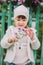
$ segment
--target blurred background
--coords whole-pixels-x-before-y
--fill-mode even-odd
[[[30,13],[28,14],[30,14],[29,21],[28,25],[31,27],[35,28],[37,30],[37,34],[36,32],[38,38],[39,38],[41,45],[39,49],[37,51],[33,50],[35,61],[36,62],[32,65],[43,65],[43,0],[0,0],[0,42],[5,33],[8,27],[13,24],[13,17],[12,19],[13,15],[13,9],[22,4],[26,6],[28,10],[28,7],[30,9]],[[5,56],[6,52],[6,49],[3,49],[0,45],[0,65],[7,65],[9,64],[3,62],[5,61],[3,60]]]

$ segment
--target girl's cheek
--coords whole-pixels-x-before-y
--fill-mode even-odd
[[[26,25],[27,25],[27,22],[23,23]]]

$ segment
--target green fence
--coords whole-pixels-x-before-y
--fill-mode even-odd
[[[35,29],[37,29],[37,36],[38,37],[41,43],[41,46],[40,49],[36,51],[33,51],[34,53],[35,62],[34,65],[38,64],[37,65],[43,65],[43,40],[42,39],[43,39],[43,35],[42,35],[42,32],[41,33],[39,33],[40,32],[40,15],[42,14],[40,13],[40,6],[37,6],[37,8],[36,8],[36,12],[33,12],[31,7],[30,7],[30,19],[29,19],[29,25],[30,27],[34,27]],[[6,30],[10,25],[13,24],[12,16],[13,16],[13,8],[12,8],[13,7],[11,2],[8,4],[8,6],[7,6],[7,4],[4,3],[2,4],[2,7],[0,2],[0,7],[1,9],[0,9],[0,41],[4,35]],[[1,48],[1,46],[0,46],[0,65],[8,65],[8,64],[4,63],[3,59],[4,59],[6,53],[6,50]],[[35,24],[35,26],[32,26],[32,24]],[[41,25],[41,29],[43,29],[42,25]],[[43,24],[42,22],[43,22],[43,21],[41,22]],[[8,7],[6,8],[6,7]],[[41,31],[43,31],[41,30]],[[5,7],[6,6],[6,7]],[[42,16],[43,17],[43,16]],[[41,35],[41,36],[40,35]]]

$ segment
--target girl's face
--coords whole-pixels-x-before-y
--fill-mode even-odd
[[[24,16],[21,15],[15,18],[15,22],[14,22],[17,27],[26,27],[27,25],[27,18]]]

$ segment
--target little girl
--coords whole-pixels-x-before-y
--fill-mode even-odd
[[[34,61],[33,50],[37,50],[40,46],[40,43],[36,35],[36,30],[32,28],[29,28],[27,25],[29,18],[29,10],[23,5],[22,5],[18,6],[18,7],[14,9],[14,22],[15,26],[13,25],[8,28],[6,32],[6,33],[1,41],[1,44],[2,48],[8,49],[7,50],[6,56],[4,60],[6,62],[8,62],[8,65],[33,65],[31,64],[35,62]]]

